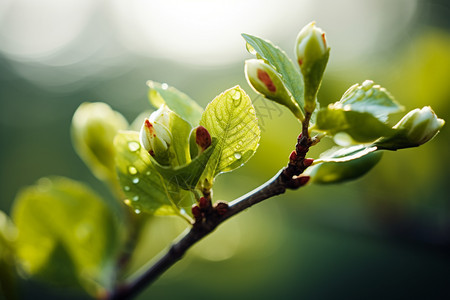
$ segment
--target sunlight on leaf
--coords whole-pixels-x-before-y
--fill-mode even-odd
[[[142,148],[139,142],[139,133],[131,131],[123,131],[116,135],[114,143],[117,150],[116,163],[117,170],[120,182],[127,199],[125,200],[127,205],[133,207],[136,213],[145,212],[157,215],[180,215],[181,208],[189,208],[195,202],[192,197],[191,193],[183,190],[165,180],[159,173],[152,164],[150,160],[150,156],[146,150]]]
[[[212,136],[218,139],[218,143],[213,152],[205,170],[204,177],[211,182],[218,173],[231,171],[243,165],[254,153],[259,145],[260,131],[254,108],[248,96],[238,85],[224,92],[218,96],[207,106],[200,122],[200,125],[204,126]]]

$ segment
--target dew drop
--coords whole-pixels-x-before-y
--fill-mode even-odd
[[[136,142],[133,141],[128,143],[128,147],[131,152],[134,152],[140,149],[140,144]]]
[[[140,178],[136,177],[132,179],[132,182],[135,184],[139,183],[139,179]]]
[[[145,173],[147,176],[151,175],[151,173],[152,172],[148,171]]]
[[[168,88],[168,84],[167,83],[163,83],[162,82],[161,87],[163,90],[167,90]]]
[[[124,188],[124,191],[130,191],[130,187],[128,186],[124,186],[123,190]]]
[[[235,90],[232,92],[232,98],[235,100],[239,100],[241,97],[241,93],[239,91]]]
[[[139,200],[139,196],[137,195],[136,195],[132,197],[132,201],[138,201]]]
[[[124,202],[127,206],[130,206],[131,202],[129,199],[125,199]]]
[[[133,211],[137,214],[140,214],[141,212],[142,211],[138,208],[137,208]]]
[[[137,173],[137,169],[133,166],[129,166],[128,169],[129,174],[132,175],[136,175]]]
[[[234,152],[234,157],[237,159],[241,159],[242,156],[241,153],[237,152],[235,154]]]
[[[363,90],[367,91],[373,87],[374,83],[372,80],[365,80],[362,84],[361,86]]]

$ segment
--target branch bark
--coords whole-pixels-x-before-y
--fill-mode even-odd
[[[141,272],[130,278],[125,282],[117,287],[115,291],[107,298],[111,300],[124,299],[130,299],[152,283],[168,269],[183,257],[187,250],[203,238],[213,232],[216,227],[231,217],[264,200],[284,193],[289,188],[297,188],[301,186],[297,184],[293,187],[291,178],[286,177],[285,172],[286,168],[282,168],[275,176],[259,187],[252,191],[231,202],[225,212],[219,213],[215,211],[205,218],[205,220],[199,224],[195,223],[194,226],[182,234],[170,247],[166,252],[143,267]],[[303,180],[302,185],[306,184],[307,180]]]

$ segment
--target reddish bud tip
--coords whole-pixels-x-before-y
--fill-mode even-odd
[[[310,180],[310,176],[301,176],[296,178],[299,184],[299,187],[302,186],[306,185],[309,181]]]
[[[202,150],[206,150],[211,144],[212,142],[211,136],[207,129],[206,128],[202,126],[198,126],[196,130],[196,144],[200,146]]]
[[[257,72],[257,76],[260,81],[266,86],[268,90],[272,93],[276,92],[277,89],[267,72],[261,69],[258,69]]]
[[[220,216],[221,214],[221,216],[225,214],[229,209],[229,207],[227,203],[225,202],[217,202],[215,205],[215,209]]]
[[[308,167],[311,166],[314,161],[314,159],[306,158],[303,160],[303,163],[304,167]]]
[[[192,213],[192,214],[196,220],[201,218],[202,216],[202,214],[200,208],[196,205],[194,204],[191,209]]]
[[[295,162],[297,160],[298,156],[297,157],[297,153],[294,149],[294,151],[292,151],[289,157],[289,158],[291,162]]]
[[[205,198],[206,197],[201,197],[199,200],[198,204],[199,208],[203,210],[211,206],[211,201]]]

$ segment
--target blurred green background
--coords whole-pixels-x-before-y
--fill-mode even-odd
[[[299,131],[299,125],[287,110],[257,97],[245,81],[243,65],[245,59],[250,58],[240,33],[244,32],[270,39],[293,56],[293,45],[298,31],[312,19],[325,30],[332,50],[319,99],[323,105],[336,101],[351,84],[370,79],[387,88],[407,110],[430,105],[441,118],[450,121],[450,7],[445,0],[319,1],[194,0],[116,1],[69,0],[61,1],[2,0],[0,7],[0,209],[9,213],[16,194],[21,187],[33,184],[38,178],[52,174],[65,176],[86,182],[107,198],[112,198],[107,189],[89,171],[72,148],[69,131],[73,112],[83,101],[103,101],[124,114],[130,123],[141,112],[148,109],[146,79],[165,82],[182,90],[203,105],[227,88],[239,84],[252,96],[263,133],[259,150],[246,166],[232,173],[218,176],[214,192],[214,199],[230,200],[253,189],[275,174],[286,163]],[[188,253],[185,259],[170,270],[138,299],[373,299],[450,299],[450,186],[448,181],[450,132],[446,125],[436,139],[419,148],[387,153],[373,171],[359,180],[337,186],[310,186],[264,202],[229,221]],[[171,242],[167,235],[177,234],[176,221],[156,218],[148,229],[149,238],[139,249],[142,259]],[[85,299],[86,295],[76,290],[60,289],[32,280],[21,283],[25,299],[60,299]],[[312,151],[311,157],[315,157],[332,143],[325,141]]]

